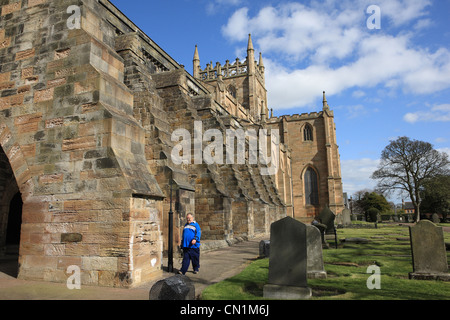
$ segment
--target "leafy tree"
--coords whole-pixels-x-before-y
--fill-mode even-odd
[[[440,175],[446,175],[449,171],[449,163],[448,155],[435,150],[431,144],[426,142],[411,139],[407,137],[401,137],[393,141],[382,151],[379,168],[373,173],[372,179],[378,180],[378,188],[382,193],[398,190],[407,192],[415,210],[415,216],[414,218],[417,223],[420,219],[420,207],[422,200],[421,193],[427,180]]]
[[[367,212],[370,208],[374,208],[378,210],[380,212],[385,212],[390,210],[390,206],[388,202],[384,196],[375,192],[371,192],[373,193],[366,193],[362,199],[363,203],[362,205],[365,211]]]
[[[434,213],[439,213],[443,215],[444,221],[450,212],[450,175],[440,175],[427,180],[424,184],[424,196],[422,202],[421,208],[423,212]]]
[[[370,221],[375,222],[377,221],[377,217],[381,212],[385,212],[390,210],[390,206],[385,197],[375,192],[366,192],[362,198],[359,202],[359,206],[361,207],[366,217],[366,220]]]
[[[380,212],[377,208],[372,208],[374,207],[367,209],[367,216],[366,220],[373,222],[378,222],[378,220]]]
[[[352,197],[352,208],[354,213],[360,213],[360,214],[364,213],[363,202],[364,195],[367,193],[370,193],[374,191],[368,189],[364,189],[356,192],[355,193]]]

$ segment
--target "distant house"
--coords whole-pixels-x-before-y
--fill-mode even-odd
[[[414,206],[412,202],[405,202],[403,201],[402,205],[402,209],[404,210],[406,214],[414,214],[415,212]]]

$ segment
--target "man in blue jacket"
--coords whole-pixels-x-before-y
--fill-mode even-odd
[[[181,247],[183,250],[183,260],[181,270],[178,272],[184,275],[187,271],[191,262],[193,266],[194,274],[198,273],[200,265],[200,246],[201,230],[199,225],[194,219],[193,215],[189,212],[186,217],[187,221],[184,227],[181,243]]]

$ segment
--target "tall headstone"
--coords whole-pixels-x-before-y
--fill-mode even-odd
[[[410,227],[410,239],[413,264],[413,272],[408,275],[410,279],[428,280],[430,279],[443,280],[450,281],[450,275],[448,272],[447,256],[442,227],[438,227],[430,221],[426,220],[422,220],[414,226]]]
[[[270,247],[269,270],[269,277],[268,284],[264,286],[264,297],[271,299],[290,300],[309,299],[312,294],[311,289],[307,287],[307,226],[291,217],[287,217],[276,222],[271,225]]]
[[[337,238],[337,234],[335,224],[336,215],[327,207],[325,207],[320,213],[318,217],[321,224],[325,225],[326,227],[325,232],[324,230],[324,235],[334,235],[335,244],[336,250],[338,245]],[[328,242],[327,244],[324,237],[323,246],[328,249]]]
[[[270,257],[270,241],[268,240],[261,240],[259,244],[259,257],[262,258],[266,258]]]
[[[322,247],[322,238],[321,233],[318,228],[312,225],[307,225],[307,278],[326,278],[327,276],[324,266]]]
[[[348,209],[344,209],[341,214],[342,218],[342,224],[345,226],[351,225],[352,224],[351,217],[351,211]]]

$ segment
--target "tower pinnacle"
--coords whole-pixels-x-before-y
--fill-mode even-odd
[[[250,50],[254,51],[254,49],[252,41],[251,34],[249,34],[248,42],[248,46],[247,51],[251,51]]]
[[[260,68],[264,68],[264,66],[262,54],[260,51],[259,58],[259,66]]]
[[[195,51],[193,61],[193,74],[194,78],[200,78],[200,60],[198,50],[197,44],[195,47]]]
[[[195,46],[194,61],[200,61],[198,49],[198,47],[196,44]]]
[[[325,110],[329,110],[329,106],[327,102],[326,95],[326,93],[327,92],[323,91],[323,109]]]

